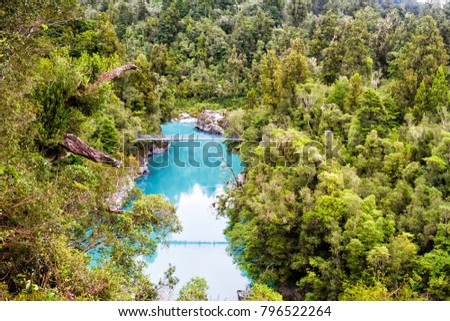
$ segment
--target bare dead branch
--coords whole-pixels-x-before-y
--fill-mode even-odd
[[[65,134],[63,142],[62,141],[62,146],[69,151],[73,153],[91,160],[95,162],[100,163],[106,164],[118,168],[121,163],[117,160],[101,151],[95,149],[89,146],[85,143],[79,138],[75,135],[71,134]]]
[[[131,70],[134,70],[139,69],[136,65],[132,63],[128,63],[128,64],[122,66],[113,70],[112,70],[102,73],[94,83],[86,85],[84,88],[86,90],[91,90],[96,88],[106,81],[109,81],[114,79]]]

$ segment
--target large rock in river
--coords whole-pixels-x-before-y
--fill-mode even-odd
[[[195,126],[195,128],[204,132],[215,134],[223,135],[226,128],[227,127],[225,115],[223,112],[217,111],[208,110],[204,110],[198,117]]]

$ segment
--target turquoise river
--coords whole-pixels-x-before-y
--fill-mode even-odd
[[[213,205],[217,196],[224,192],[227,183],[233,177],[228,165],[232,167],[236,175],[243,169],[238,155],[227,153],[225,146],[221,143],[205,140],[189,142],[173,141],[166,153],[152,156],[149,162],[150,174],[142,176],[136,183],[144,194],[161,194],[173,201],[177,209],[177,214],[183,227],[183,232],[170,235],[169,245],[159,245],[156,255],[148,259],[148,273],[153,281],[158,281],[171,263],[176,267],[175,276],[181,280],[170,299],[177,298],[179,288],[193,277],[203,277],[209,285],[208,296],[210,300],[237,300],[236,290],[247,288],[249,281],[237,268],[226,250],[227,244],[223,231],[227,224],[226,218],[217,218]],[[193,122],[173,122],[162,125],[162,130],[165,135],[176,135],[187,136],[194,133],[196,138],[214,139],[220,137],[196,131]],[[223,160],[227,160],[228,166]]]

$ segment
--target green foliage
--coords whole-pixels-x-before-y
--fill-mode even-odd
[[[361,125],[360,133],[365,137],[370,130],[375,130],[381,135],[386,133],[385,123],[386,119],[386,114],[380,96],[373,90],[369,89],[364,92],[361,103],[361,109],[360,107],[357,113],[357,116]]]
[[[303,22],[307,15],[310,10],[311,5],[311,1],[299,0],[291,0],[288,4],[286,9],[290,18],[291,19],[289,19],[292,24],[297,27]]]
[[[327,99],[327,103],[335,104],[342,110],[344,110],[344,106],[347,105],[345,109],[349,110],[353,109],[353,105],[356,104],[357,106],[360,93],[359,91],[360,89],[359,84],[355,80],[357,79],[352,77],[353,81],[351,89],[352,89],[350,93],[349,88],[349,83],[346,77],[341,79],[334,84],[334,86]]]
[[[448,104],[448,83],[445,77],[444,70],[441,65],[437,70],[434,76],[430,86],[427,86],[424,79],[420,84],[415,97],[415,103],[413,112],[416,122],[419,122],[425,114],[429,118],[437,120],[438,116],[438,111],[443,108],[447,108]]]
[[[160,124],[187,110],[194,116],[204,109],[226,109],[229,134],[248,141],[236,146],[247,166],[244,186],[229,189],[218,202],[219,210],[231,220],[226,232],[234,260],[254,281],[250,299],[279,300],[278,290],[287,299],[324,300],[449,300],[450,179],[449,170],[450,126],[447,65],[450,42],[449,5],[384,3],[339,1],[194,1],[90,1],[84,16],[74,0],[1,2],[0,17],[0,165],[0,298],[11,300],[155,300],[163,297],[162,288],[172,289],[177,282],[172,266],[158,285],[150,282],[137,255],[152,255],[159,241],[180,229],[173,204],[159,196],[137,196],[132,209],[121,213],[111,212],[108,200],[134,174],[133,139],[138,133],[160,133]],[[95,148],[122,158],[130,169],[110,169],[64,152],[60,144],[65,133],[73,133]],[[206,300],[206,282],[197,277],[183,287],[180,300]],[[132,61],[139,68],[99,85],[102,74]]]
[[[205,279],[199,277],[195,277],[188,281],[180,290],[180,294],[176,301],[209,301],[206,293],[208,286]]]
[[[343,106],[344,110],[349,113],[354,113],[355,111],[360,109],[361,105],[361,97],[363,90],[363,83],[361,77],[357,72],[355,75],[353,75],[349,82],[349,89],[346,95],[345,96],[345,100]]]
[[[370,52],[369,48],[371,40],[369,31],[367,28],[367,21],[375,22],[376,17],[370,17],[370,19],[366,19],[357,17],[357,19],[346,24],[341,45],[343,53],[342,62],[342,74],[348,76],[358,73],[365,76],[364,78],[369,79],[371,78],[373,61],[370,57]]]
[[[277,24],[281,24],[282,16],[282,12],[284,5],[284,1],[276,0],[263,0],[262,3],[262,7],[271,17]]]
[[[119,144],[119,133],[115,126],[114,120],[108,117],[104,117],[99,119],[98,124],[98,128],[94,133],[92,138],[97,139],[99,148],[103,149],[110,154],[115,152]]]
[[[349,285],[345,287],[344,292],[339,298],[340,300],[347,301],[387,301],[389,298],[389,294],[387,288],[380,282],[376,282],[375,286],[368,286],[362,282],[355,285]]]
[[[328,47],[334,45],[332,41],[336,39],[339,34],[338,21],[338,16],[332,11],[330,10],[326,12],[326,14],[322,15],[318,25],[314,31],[311,41],[310,49],[312,56],[317,58],[320,62],[324,58],[323,51]]]
[[[158,38],[161,42],[170,44],[177,33],[178,29],[179,22],[181,17],[181,14],[177,7],[175,2],[165,1],[163,10],[160,18],[159,27]]]
[[[403,46],[402,53],[392,62],[391,71],[394,76],[398,77],[399,79],[393,88],[393,92],[397,99],[399,104],[404,108],[412,106],[419,86],[424,80],[424,85],[430,85],[432,82],[432,78],[437,71],[439,66],[447,64],[448,58],[442,38],[437,27],[434,19],[429,16],[421,18],[415,31],[411,36],[411,40]]]
[[[249,296],[245,299],[248,301],[282,301],[282,296],[278,293],[266,285],[264,284],[254,283],[248,291]]]
[[[68,130],[70,124],[70,120],[73,116],[73,111],[66,106],[66,102],[71,96],[75,94],[77,80],[75,72],[73,69],[72,60],[67,56],[67,52],[63,52],[60,56],[57,52],[49,59],[42,59],[39,67],[42,71],[42,83],[36,86],[33,96],[36,103],[42,106],[42,110],[41,114],[38,118],[42,128],[42,140],[52,140],[59,134]]]
[[[321,77],[324,83],[329,85],[334,83],[336,79],[338,79],[340,73],[343,56],[341,47],[337,41],[332,40],[330,45],[322,51],[323,58],[322,71]]]
[[[135,258],[139,255],[153,255],[157,242],[180,229],[173,205],[160,196],[139,197],[133,210],[117,213],[111,210],[109,202],[118,188],[134,176],[133,168],[111,169],[73,155],[65,155],[60,146],[64,133],[78,134],[86,143],[114,154],[121,145],[125,153],[130,147],[129,136],[133,136],[141,128],[139,118],[135,117],[119,98],[125,88],[109,83],[95,84],[103,73],[123,64],[123,48],[107,15],[99,15],[95,20],[73,19],[79,12],[74,1],[43,1],[30,4],[6,3],[8,10],[2,12],[2,35],[21,44],[2,57],[1,77],[8,81],[16,78],[17,85],[9,87],[1,83],[1,135],[12,139],[2,141],[1,155],[2,163],[8,165],[0,167],[1,181],[0,206],[2,210],[0,234],[0,276],[2,280],[0,294],[3,300],[157,300],[163,288],[174,288],[173,270],[157,285],[153,284],[144,273],[145,264]],[[126,164],[137,165],[125,156]],[[126,134],[128,138],[122,142],[121,136]],[[159,126],[158,118],[153,126]],[[28,31],[17,33],[21,29]]]

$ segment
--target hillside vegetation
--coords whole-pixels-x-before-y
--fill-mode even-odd
[[[134,207],[128,212],[115,211],[107,202],[139,168],[138,147],[132,142],[138,133],[160,134],[160,124],[187,110],[194,115],[203,109],[226,109],[229,128],[226,134],[245,138],[243,143],[230,145],[246,163],[244,184],[229,189],[216,205],[220,213],[231,220],[226,232],[233,258],[255,283],[253,298],[278,298],[302,300],[450,300],[450,125],[449,100],[450,6],[409,1],[291,0],[206,0],[120,1],[92,0],[20,1],[3,0],[0,7],[0,299],[156,300],[164,297],[177,281],[172,267],[158,285],[150,282],[136,256],[153,254],[159,240],[181,228],[173,205],[160,195],[144,196],[134,190]],[[70,133],[117,162],[102,165],[75,153],[63,143]],[[202,279],[187,283],[183,291],[204,297]]]

